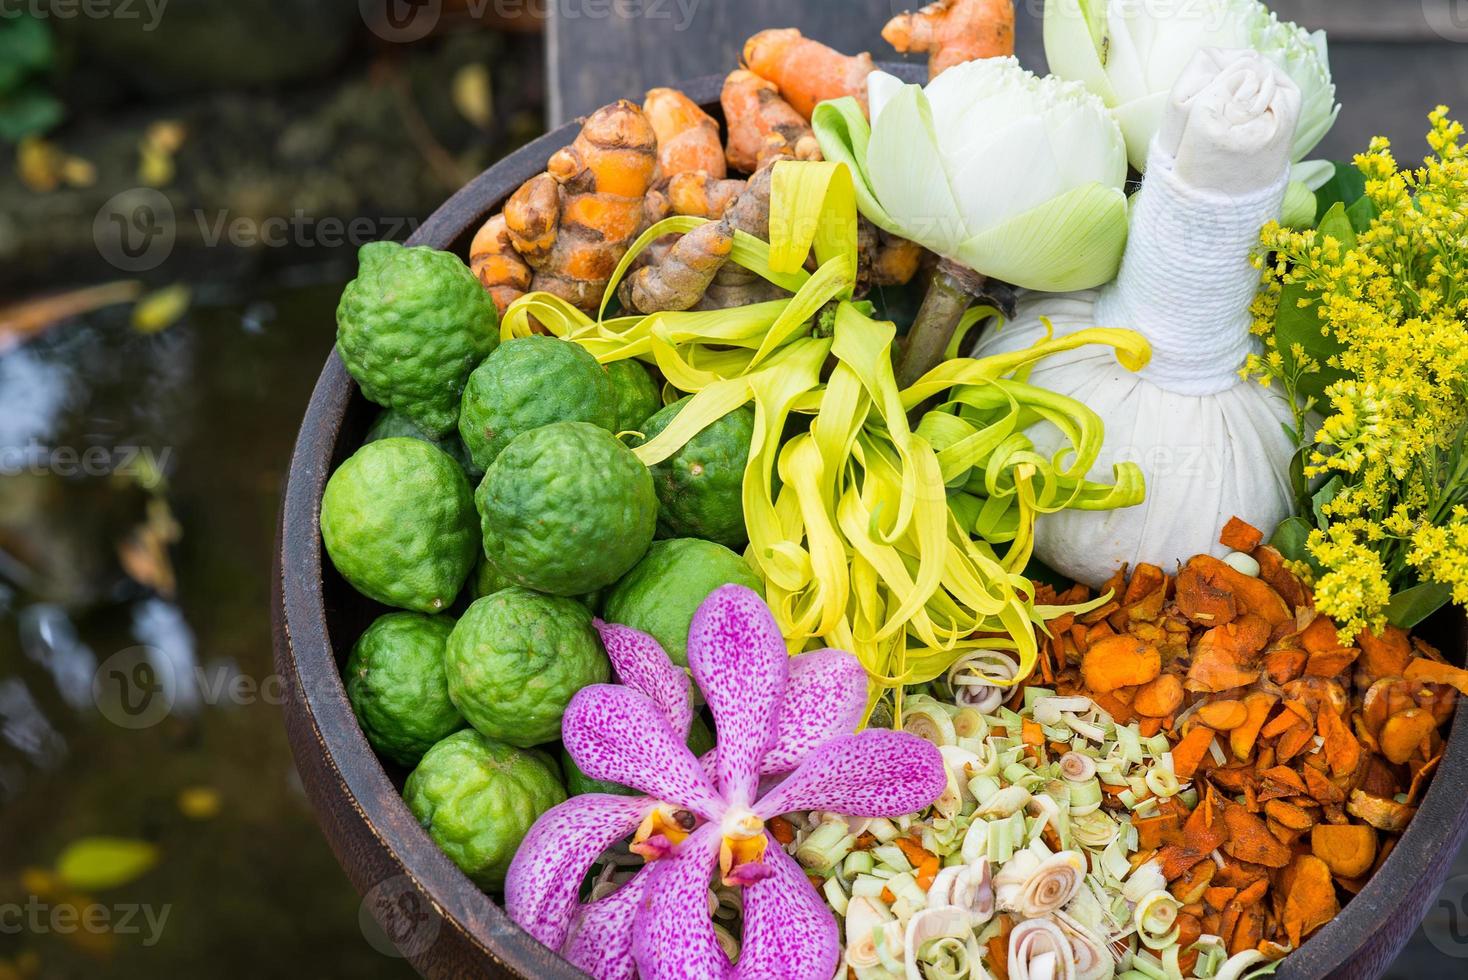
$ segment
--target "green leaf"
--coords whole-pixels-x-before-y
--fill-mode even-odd
[[[1333,237],[1340,243],[1344,251],[1354,248],[1357,241],[1355,229],[1347,215],[1346,206],[1342,203],[1337,203],[1328,210],[1321,219],[1318,226],[1321,235]]]
[[[1378,213],[1374,204],[1369,198],[1363,197],[1346,207],[1346,214],[1354,230],[1359,234],[1369,230]]]
[[[1329,526],[1329,518],[1324,509],[1344,489],[1345,483],[1338,474],[1327,481],[1316,491],[1311,499],[1311,508],[1316,520],[1317,526],[1323,530]]]
[[[1304,284],[1293,283],[1284,286],[1276,319],[1275,334],[1278,349],[1286,354],[1298,344],[1311,359],[1321,366],[1318,372],[1301,376],[1297,386],[1300,395],[1322,401],[1326,387],[1345,377],[1344,373],[1329,366],[1329,359],[1339,353],[1342,347],[1338,339],[1323,332],[1317,304]],[[1338,202],[1329,209],[1319,226],[1320,235],[1335,238],[1346,250],[1356,245],[1356,232],[1343,204]]]
[[[1309,561],[1310,557],[1307,548],[1307,542],[1312,529],[1310,523],[1300,516],[1293,516],[1280,523],[1269,542],[1285,559],[1293,561]]]
[[[1317,209],[1317,223],[1337,204],[1341,204],[1349,208],[1365,196],[1365,177],[1357,167],[1350,163],[1336,162],[1334,175],[1316,191]]]
[[[43,133],[59,123],[64,115],[64,107],[58,99],[36,86],[28,86],[10,96],[0,97],[0,140],[15,143],[27,136]]]
[[[1403,629],[1412,629],[1451,600],[1451,587],[1438,583],[1423,583],[1397,593],[1391,599],[1387,608],[1387,617],[1391,624]]]
[[[67,846],[58,859],[56,869],[58,874],[67,886],[82,891],[100,891],[123,886],[143,876],[157,864],[159,853],[157,846],[144,841],[99,836],[80,839]]]

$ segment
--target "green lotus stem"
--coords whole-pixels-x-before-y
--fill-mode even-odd
[[[905,348],[896,376],[900,390],[909,387],[944,359],[945,352],[964,313],[983,289],[985,277],[945,259],[936,268],[930,280],[925,297],[907,337]]]

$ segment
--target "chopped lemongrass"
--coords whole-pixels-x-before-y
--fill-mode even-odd
[[[848,833],[848,826],[844,820],[826,820],[813,829],[795,851],[796,860],[808,871],[820,875],[828,874],[852,851],[856,843],[856,837]]]
[[[872,854],[880,864],[898,872],[911,871],[912,866],[902,849],[894,845],[882,845],[872,849]]]
[[[852,851],[844,860],[842,866],[842,873],[844,877],[850,879],[862,874],[870,872],[875,867],[875,860],[869,851]]]

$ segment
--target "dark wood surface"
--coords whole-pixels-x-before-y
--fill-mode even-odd
[[[549,4],[548,61],[551,124],[556,126],[617,98],[693,76],[729,71],[736,65],[744,38],[765,27],[794,26],[844,51],[870,50],[881,61],[897,57],[880,37],[881,27],[892,14],[912,5],[904,0],[563,0]],[[1269,5],[1284,19],[1330,32],[1333,72],[1344,108],[1340,121],[1315,155],[1330,159],[1347,159],[1364,148],[1372,135],[1389,135],[1404,161],[1425,154],[1426,115],[1437,103],[1447,103],[1468,118],[1468,0],[1277,0]],[[1018,0],[1017,53],[1023,64],[1038,72],[1046,69],[1041,30],[1043,0]]]
[[[572,978],[579,975],[555,955],[531,940],[441,853],[414,820],[400,797],[402,772],[385,769],[373,754],[354,719],[338,673],[353,640],[379,610],[352,591],[323,559],[319,528],[319,503],[328,474],[358,445],[374,413],[334,354],[325,366],[301,428],[284,495],[274,588],[277,665],[287,683],[286,726],[302,779],[324,831],[349,878],[368,899],[366,905],[417,970],[429,978],[480,977]],[[1468,832],[1468,711],[1457,712],[1448,753],[1414,822],[1383,868],[1343,913],[1280,967],[1282,980],[1331,977],[1365,980],[1383,975],[1430,907],[1441,921],[1435,935],[1450,942],[1458,924],[1438,902],[1438,887]],[[574,130],[564,127],[506,159],[458,192],[418,230],[411,242],[464,252],[473,230],[525,179],[541,169],[552,150],[569,142]],[[1463,651],[1466,641],[1461,617],[1440,620],[1438,640],[1447,650]],[[721,79],[711,75],[685,87],[702,102],[713,103]],[[1412,978],[1448,975],[1443,960]],[[1457,952],[1468,953],[1468,935]]]

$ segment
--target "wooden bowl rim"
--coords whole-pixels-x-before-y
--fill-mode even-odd
[[[275,601],[278,605],[277,657],[289,682],[295,684],[317,743],[361,823],[401,865],[405,874],[433,902],[442,918],[497,966],[521,977],[581,978],[583,974],[517,926],[494,901],[459,870],[416,823],[358,726],[342,685],[324,604],[318,507],[355,385],[333,350],[316,384],[295,446],[283,495]],[[1416,816],[1385,863],[1337,917],[1283,962],[1276,975],[1283,980],[1329,976],[1363,953],[1410,886],[1441,865],[1443,850],[1460,845],[1468,826],[1468,711],[1456,712],[1445,755]],[[522,182],[542,170],[548,157],[573,139],[578,125],[572,123],[548,133],[493,165],[456,192],[417,229],[407,244],[445,248],[461,243]],[[707,108],[716,109],[723,75],[708,75],[687,82],[681,89]],[[920,66],[887,64],[882,67],[911,81],[920,81]]]

